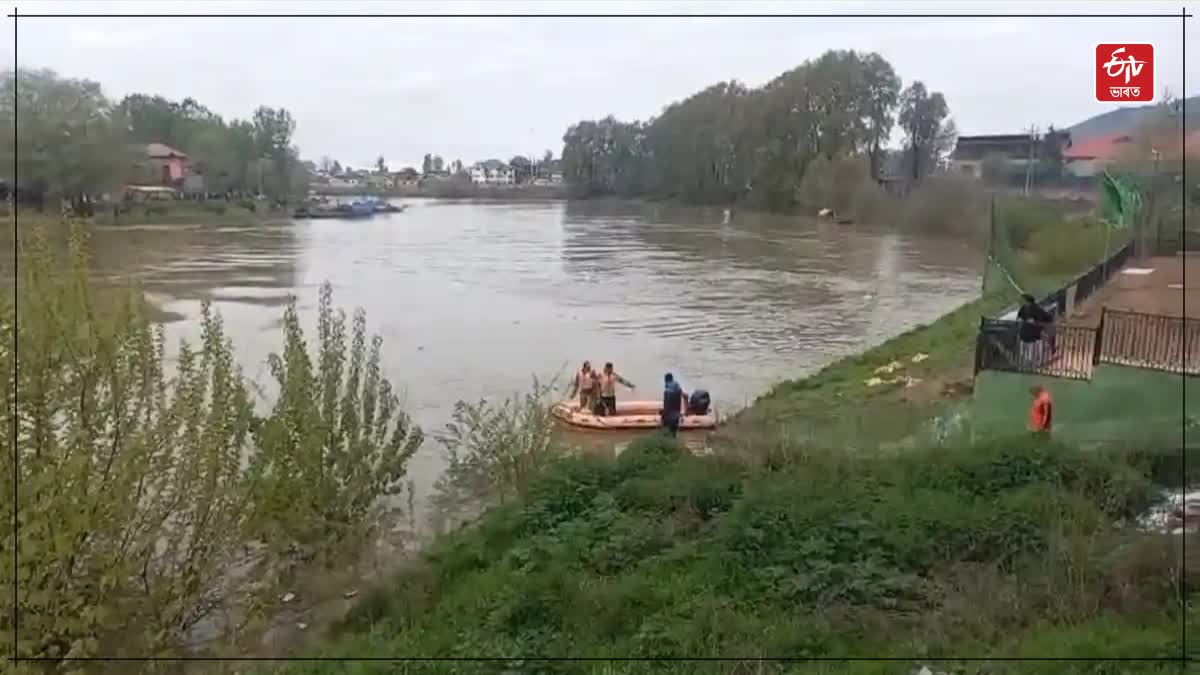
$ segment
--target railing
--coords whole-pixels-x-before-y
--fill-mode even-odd
[[[1130,241],[1113,253],[1106,259],[1063,287],[1046,295],[1040,299],[1039,304],[1056,316],[1064,316],[1070,313],[1075,306],[1083,302],[1105,284],[1128,261],[1134,250],[1134,242]],[[1014,318],[1017,307],[1013,306],[1004,311],[1001,316]]]
[[[1200,373],[1200,320],[1104,309],[1101,317],[1098,362],[1196,375]]]
[[[1131,241],[1116,252],[1104,263],[1094,267],[1063,289],[1064,301],[1060,312],[1065,315],[1076,305],[1084,301],[1100,288],[1117,272],[1123,267],[1133,253],[1135,243]],[[1071,288],[1075,289],[1072,297]]]
[[[994,370],[1053,376],[1074,379],[1089,379],[1093,371],[1097,341],[1097,330],[1089,327],[1069,326],[1051,327],[1040,341],[1022,342],[1019,336],[1020,323],[1015,321],[983,318],[977,339],[975,370]]]
[[[1083,326],[1051,326],[1042,340],[1026,343],[1019,339],[1020,322],[1002,319],[982,319],[977,337],[975,371],[992,370],[1042,375],[1074,379],[1090,379],[1095,365],[1101,363],[1200,376],[1200,320],[1103,309],[1100,324],[1095,328]]]

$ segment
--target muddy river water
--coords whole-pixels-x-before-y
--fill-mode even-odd
[[[982,252],[961,241],[779,216],[619,202],[484,203],[410,200],[408,211],[355,221],[319,220],[252,226],[113,226],[94,230],[94,265],[99,275],[139,279],[156,303],[169,312],[168,337],[198,338],[200,300],[209,297],[222,315],[246,375],[268,383],[267,355],[281,346],[280,318],[289,296],[295,294],[312,345],[319,286],[331,281],[336,307],[366,309],[369,332],[382,334],[384,373],[400,391],[408,411],[427,430],[441,430],[457,400],[527,392],[533,377],[563,376],[580,360],[611,361],[640,388],[628,396],[656,398],[663,371],[673,371],[686,387],[706,387],[723,414],[747,404],[781,378],[798,376],[944,313],[978,293]],[[419,511],[444,463],[440,445],[429,441],[409,467]]]

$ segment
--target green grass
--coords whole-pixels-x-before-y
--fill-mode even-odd
[[[1092,214],[1075,212],[1071,206],[1043,198],[1007,196],[998,201],[996,213],[996,254],[1022,288],[1039,296],[1062,287],[1102,261],[1107,249],[1110,254],[1129,241],[1129,230],[1115,230],[1109,233],[1108,227]],[[997,277],[994,287],[1006,282]]]
[[[919,657],[913,662],[511,662],[510,672],[644,673],[907,673],[923,664],[957,673],[1178,673],[1178,664],[1069,662],[953,662],[949,657],[1179,656],[1179,622],[1195,620],[1194,602],[1184,603],[1177,585],[1178,541],[1137,530],[1132,519],[1155,498],[1162,484],[1178,485],[1180,468],[1172,455],[1142,448],[1085,449],[1033,440],[1023,433],[976,443],[922,444],[919,432],[933,415],[964,404],[968,389],[945,387],[970,376],[973,341],[979,318],[1013,302],[1012,293],[988,296],[857,356],[842,360],[805,379],[782,382],[733,419],[718,437],[713,455],[698,457],[655,435],[637,440],[616,460],[577,456],[554,465],[521,500],[494,508],[474,524],[437,541],[416,565],[371,591],[342,625],[303,653],[321,656],[476,656],[703,657],[736,655],[753,658]],[[437,662],[394,664],[355,662],[339,672],[463,673],[498,672],[500,664]],[[893,360],[931,387],[867,387],[863,382]],[[329,667],[312,663],[281,668],[286,673],[324,673]],[[910,440],[904,453],[884,449],[900,437]]]
[[[254,203],[255,211],[251,211],[238,201],[213,200],[206,202],[173,201],[134,206],[128,213],[122,213],[115,219],[110,211],[97,211],[92,221],[100,225],[118,224],[123,225],[253,225],[272,220],[286,220],[291,216],[288,210],[268,210],[266,201]]]
[[[981,316],[993,314],[1012,303],[1017,298],[1012,290],[994,294],[967,304],[928,325],[919,326],[865,352],[835,362],[807,378],[782,381],[731,420],[721,436],[730,443],[766,432],[776,437],[802,438],[821,445],[843,447],[847,444],[870,447],[914,434],[933,417],[970,391],[960,387],[970,383],[975,338]],[[864,382],[875,376],[875,370],[894,361],[904,364],[900,372],[923,382],[911,390],[898,383],[869,387]],[[920,353],[929,357],[915,364],[911,358]]]
[[[1166,448],[1181,448],[1184,441],[1182,430],[1187,416],[1200,419],[1200,396],[1196,396],[1194,379],[1152,370],[1101,364],[1097,366],[1090,380],[1073,380],[1004,372],[986,371],[979,374],[971,407],[971,422],[976,432],[983,435],[1014,432],[1023,429],[1030,400],[1029,388],[1035,384],[1048,388],[1055,400],[1054,431],[1056,438],[1079,444],[1099,442],[1133,442],[1151,444]],[[1185,398],[1185,386],[1192,391]]]
[[[373,591],[339,629],[337,637],[306,652],[328,657],[395,656],[564,655],[602,657],[727,656],[866,657],[1029,656],[1080,655],[1075,649],[1097,649],[1112,655],[1175,656],[1182,610],[1175,596],[1168,538],[1138,533],[1127,520],[1153,498],[1148,467],[1132,455],[1091,453],[1019,438],[972,446],[917,451],[880,458],[816,451],[795,451],[762,468],[724,457],[695,457],[666,440],[647,436],[614,460],[579,458],[562,462],[536,483],[526,500],[491,510],[479,523],[440,540],[417,566]],[[528,664],[515,672],[729,672],[704,663]],[[394,663],[339,664],[338,672],[495,673],[472,663],[408,663],[398,672]],[[793,663],[763,672],[908,672],[889,665]],[[281,668],[296,673],[332,672],[326,663]]]
[[[979,317],[1012,303],[1012,295],[990,296],[804,379],[781,383],[732,420],[709,456],[697,457],[654,435],[636,441],[616,460],[577,456],[554,465],[522,499],[490,510],[478,522],[437,541],[416,565],[371,591],[343,624],[303,653],[321,656],[480,656],[698,657],[739,655],[750,658],[920,657],[914,662],[511,662],[510,672],[642,673],[907,673],[925,663],[957,673],[1177,673],[1177,663],[1124,663],[1117,671],[1102,663],[955,663],[947,657],[1177,656],[1185,605],[1176,586],[1179,548],[1172,538],[1138,532],[1131,519],[1156,497],[1159,482],[1178,484],[1175,456],[1142,449],[1082,449],[1036,441],[1023,434],[974,444],[910,445],[906,452],[887,452],[872,443],[910,435],[937,412],[964,403],[965,390],[942,391],[948,372],[970,375],[973,340]],[[354,662],[339,672],[470,673],[502,671],[500,664],[437,662],[391,664]],[[875,369],[896,359],[908,374],[934,382],[932,391],[864,385]],[[293,673],[330,672],[322,663],[280,668]],[[857,435],[859,452],[849,452],[837,434]]]

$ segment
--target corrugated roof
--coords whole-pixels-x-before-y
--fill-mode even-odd
[[[187,154],[161,143],[148,143],[145,147],[146,157],[157,158],[178,157],[183,158],[187,158]]]

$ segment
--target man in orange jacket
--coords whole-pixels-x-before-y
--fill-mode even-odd
[[[1035,386],[1030,389],[1033,399],[1029,414],[1029,427],[1032,432],[1041,435],[1048,435],[1051,429],[1053,412],[1053,402],[1049,392],[1040,386]]]

